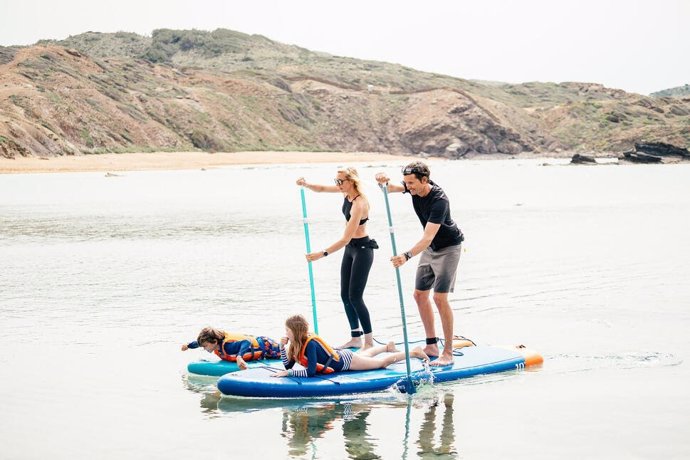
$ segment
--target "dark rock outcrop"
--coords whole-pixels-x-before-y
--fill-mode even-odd
[[[571,159],[571,163],[574,164],[595,164],[597,163],[595,158],[593,157],[579,154],[575,154]]]
[[[626,151],[619,159],[620,160],[638,163],[663,163],[663,157],[680,157],[681,160],[690,160],[690,153],[687,148],[677,147],[668,143],[658,142],[635,142],[633,150]]]
[[[659,142],[653,142],[649,143],[635,143],[635,150],[636,152],[659,156],[678,156],[686,159],[690,159],[690,153],[687,148],[676,147],[676,146],[670,144]]]
[[[662,163],[662,158],[658,156],[651,155],[634,151],[633,150],[624,152],[623,157],[619,158],[620,159],[636,163]]]

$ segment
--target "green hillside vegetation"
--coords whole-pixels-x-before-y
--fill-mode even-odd
[[[685,85],[678,87],[663,90],[651,94],[651,96],[656,97],[690,97],[690,84],[685,84]]]

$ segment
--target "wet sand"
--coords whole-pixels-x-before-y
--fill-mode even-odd
[[[403,163],[413,161],[412,157],[378,153],[356,152],[254,152],[211,153],[201,152],[154,152],[149,153],[100,154],[96,155],[65,156],[52,158],[22,157],[11,159],[0,158],[0,174],[21,173],[84,172],[117,172],[122,171],[203,169],[236,165],[259,164],[346,163],[377,161],[393,161]]]

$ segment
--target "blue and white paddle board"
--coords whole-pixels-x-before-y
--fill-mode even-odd
[[[394,385],[407,382],[405,361],[391,365],[387,368],[367,371],[348,371],[310,377],[271,377],[281,368],[267,366],[253,367],[245,371],[226,374],[219,379],[217,385],[219,390],[225,395],[253,397],[290,398],[328,396],[383,391]],[[473,346],[461,349],[462,355],[454,357],[453,365],[426,369],[421,361],[415,358],[411,358],[411,377],[414,383],[425,381],[442,382],[456,380],[477,375],[520,369],[532,365],[540,364],[543,360],[540,355],[526,348],[509,347]]]

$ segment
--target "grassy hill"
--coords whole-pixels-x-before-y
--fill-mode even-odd
[[[210,151],[281,150],[374,151],[442,156],[457,158],[467,155],[572,152],[601,152],[626,150],[639,141],[659,141],[685,146],[690,142],[690,98],[653,98],[613,90],[594,83],[528,83],[517,85],[472,81],[419,71],[399,65],[334,56],[272,41],[266,37],[219,29],[213,32],[160,29],[148,37],[122,32],[111,34],[89,32],[58,41],[43,41],[31,47],[0,47],[0,155],[66,155],[159,150],[181,151],[195,149]]]
[[[651,94],[651,96],[656,97],[690,97],[690,84],[685,84],[685,85],[678,87],[663,90]]]

